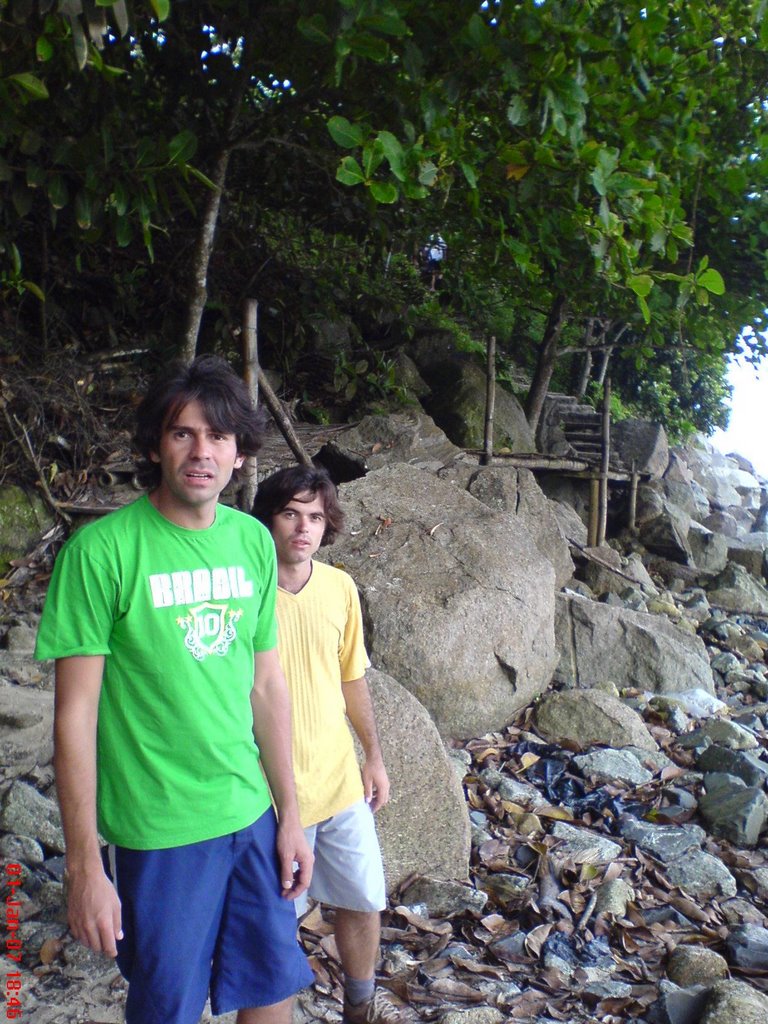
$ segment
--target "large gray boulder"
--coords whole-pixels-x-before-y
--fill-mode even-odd
[[[17,685],[0,680],[0,777],[3,781],[26,774],[35,764],[44,765],[51,760],[53,752],[53,696],[51,692]]]
[[[717,576],[707,590],[707,598],[712,606],[723,608],[727,611],[742,612],[759,615],[768,614],[768,590],[763,586],[744,568],[733,561],[729,561],[722,573]]]
[[[556,601],[555,632],[560,658],[555,674],[556,681],[569,688],[591,688],[610,681],[619,686],[630,686],[657,693],[672,693],[698,687],[714,693],[714,682],[705,646],[701,639],[679,628],[664,616],[631,611],[569,594],[558,594]]]
[[[384,758],[391,784],[390,802],[377,813],[376,820],[383,856],[388,890],[393,891],[412,872],[447,879],[465,879],[468,875],[471,844],[470,823],[462,786],[437,730],[426,709],[401,685],[385,673],[372,669],[367,674]]]
[[[727,558],[740,565],[761,582],[768,578],[768,534],[761,532],[753,532],[739,538],[726,541],[727,547]]]
[[[539,487],[531,470],[502,466],[492,467],[479,469],[470,480],[468,490],[473,496],[494,510],[511,514],[528,528],[540,553],[553,565],[555,572],[555,584],[558,590],[572,578],[574,568],[569,545],[562,533],[554,508],[554,503],[549,501]]]
[[[577,691],[563,691],[544,695],[535,706],[535,718],[537,729],[546,740],[557,743],[576,742],[584,749],[597,744],[603,744],[612,748],[631,747],[649,751],[657,751],[657,745],[639,715],[617,697],[599,689],[586,689]]]
[[[647,420],[637,419],[628,419],[611,424],[611,441],[616,453],[627,469],[631,469],[633,465],[637,472],[655,477],[661,477],[667,469],[669,461],[669,447],[666,433],[661,425]]]
[[[446,434],[422,411],[410,410],[403,413],[367,416],[354,426],[335,435],[334,441],[338,447],[357,456],[365,462],[369,469],[376,469],[394,462],[406,462],[421,468],[427,468],[435,471],[452,462],[462,452],[446,438]]]
[[[373,662],[400,682],[426,706],[443,737],[472,737],[500,727],[547,686],[557,659],[554,642],[554,569],[538,550],[529,531],[516,516],[493,511],[466,492],[422,470],[401,464],[378,470],[341,488],[348,529],[332,548],[321,549],[323,557],[346,568],[357,581],[363,607],[369,653]]]
[[[729,545],[726,537],[709,529],[698,522],[691,522],[687,537],[688,544],[690,548],[695,566],[704,573],[718,574],[725,566],[729,557]]]
[[[638,487],[636,520],[640,542],[650,551],[666,558],[686,565],[692,563],[692,553],[687,537],[691,521],[690,515],[665,496],[663,484],[658,481],[651,481]]]

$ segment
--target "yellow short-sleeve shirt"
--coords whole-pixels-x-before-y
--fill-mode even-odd
[[[347,572],[313,560],[311,577],[298,594],[277,588],[278,651],[291,695],[293,723],[293,762],[302,825],[306,827],[331,817],[363,797],[363,787],[345,707],[342,684],[363,677],[369,663],[364,645],[360,604],[356,586]]]

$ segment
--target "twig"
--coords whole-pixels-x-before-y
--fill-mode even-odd
[[[593,914],[597,898],[597,893],[593,892],[587,905],[576,926],[576,932],[583,930]]]
[[[55,515],[61,516],[67,523],[71,524],[71,519],[68,514],[61,509],[51,493],[31,443],[26,429],[14,414],[12,421],[4,400],[0,399],[0,405],[11,436],[19,445],[23,453],[34,469],[45,500]],[[13,422],[14,420],[21,432],[26,446],[14,431]]]

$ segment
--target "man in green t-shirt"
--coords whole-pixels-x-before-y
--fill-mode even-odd
[[[313,979],[297,943],[292,900],[308,887],[313,861],[300,824],[291,763],[290,702],[276,650],[276,561],[269,533],[251,517],[218,503],[218,496],[245,459],[260,448],[262,427],[243,382],[219,358],[201,357],[188,366],[174,366],[152,388],[137,410],[136,442],[151,489],[146,496],[75,533],[57,559],[38,635],[37,657],[56,658],[55,771],[67,847],[68,916],[72,934],[91,949],[115,957],[128,982],[126,1024],[197,1024],[209,992],[214,1014],[238,1010],[237,1024],[290,1024],[294,994]],[[110,844],[102,852],[98,833]]]

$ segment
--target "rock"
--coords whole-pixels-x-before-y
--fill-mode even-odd
[[[603,864],[612,862],[621,854],[622,850],[620,845],[589,829],[576,827],[561,821],[556,821],[552,828],[551,834],[556,838],[563,840],[562,844],[552,849],[551,854],[553,858],[558,859],[563,858],[570,859],[577,863]]]
[[[768,997],[744,982],[728,980],[716,982],[708,992],[700,1019],[700,1024],[764,1024],[768,1016]]]
[[[731,932],[726,939],[726,948],[730,963],[738,967],[753,970],[765,971],[768,964],[768,929],[754,924],[747,924]]]
[[[628,814],[623,814],[618,822],[622,837],[632,842],[645,853],[666,864],[688,856],[691,851],[699,849],[707,834],[698,825],[688,824],[679,826],[673,825],[655,825],[635,818]]]
[[[416,410],[397,414],[365,416],[358,424],[337,434],[335,440],[337,445],[364,459],[371,471],[393,463],[404,462],[419,468],[424,468],[435,471],[451,463],[461,454],[461,450],[450,442],[443,431],[425,414]]]
[[[487,894],[469,886],[432,877],[421,877],[414,880],[400,893],[400,904],[407,906],[418,904],[426,905],[429,917],[442,918],[470,911],[480,913],[488,900]]]
[[[633,464],[638,473],[655,477],[661,477],[667,469],[669,462],[669,447],[666,433],[660,424],[640,419],[626,419],[611,424],[611,442],[618,456],[626,467],[631,468]]]
[[[764,582],[768,574],[768,560],[766,556],[768,549],[768,536],[764,533],[751,533],[747,536],[734,540],[727,541],[727,558],[740,565],[759,581]]]
[[[28,784],[17,780],[13,782],[4,795],[0,817],[0,827],[19,836],[26,836],[59,853],[64,853],[64,838],[58,806],[54,801],[44,796]]]
[[[367,672],[385,762],[392,784],[390,802],[376,814],[388,888],[392,890],[413,872],[425,873],[438,878],[466,878],[468,874],[470,847],[470,827],[463,790],[437,731],[427,712],[409,692],[392,678],[374,668]],[[429,820],[429,830],[421,826],[425,820]]]
[[[721,534],[728,538],[735,538],[743,535],[744,531],[735,518],[729,512],[718,510],[708,515],[703,521],[703,525],[717,534]]]
[[[533,474],[529,470],[492,466],[480,469],[471,479],[468,488],[470,494],[493,510],[511,514],[529,530],[541,555],[551,563],[555,571],[555,585],[558,590],[573,576],[574,567],[568,544],[561,531],[551,503],[539,487]]]
[[[481,773],[480,777],[485,784],[498,792],[501,798],[510,802],[535,809],[549,805],[549,801],[543,796],[535,786],[504,774],[494,769],[485,769]]]
[[[653,1024],[701,1024],[701,1013],[705,1003],[707,989],[701,985],[690,989],[684,989],[668,981],[662,979],[659,986],[659,997],[650,1007],[647,1019]]]
[[[741,778],[748,786],[761,788],[768,777],[768,764],[747,751],[734,751],[713,743],[697,757],[697,767],[703,772],[724,772]]]
[[[559,526],[562,536],[568,541],[576,545],[587,546],[588,532],[587,526],[573,507],[561,501],[549,498],[551,507]]]
[[[0,680],[0,773],[4,780],[26,774],[36,763],[45,764],[51,760],[53,753],[53,693],[20,686]]]
[[[667,973],[671,981],[685,989],[699,984],[706,985],[728,976],[728,965],[726,960],[712,949],[699,945],[677,945],[670,955],[667,966]]]
[[[37,628],[27,623],[20,623],[9,628],[6,637],[6,648],[9,653],[18,654],[25,654],[29,655],[33,654],[35,647]]]
[[[707,722],[693,733],[689,733],[686,739],[700,735],[707,736],[712,742],[733,750],[747,750],[757,748],[759,744],[753,733],[734,722],[727,719],[719,718]]]
[[[7,834],[0,837],[0,856],[6,862],[19,862],[28,866],[34,866],[43,864],[44,858],[44,853],[39,843],[34,839],[28,836]]]
[[[600,743],[613,748],[631,746],[655,751],[656,745],[638,714],[619,699],[601,690],[590,689],[549,693],[542,697],[535,707],[535,720],[538,731],[550,742],[576,741],[584,748]]]
[[[13,484],[6,480],[0,490],[0,578],[4,577],[8,571],[11,560],[21,558],[37,542],[39,538],[52,524],[53,520],[44,503],[38,495]]]
[[[739,611],[756,615],[768,614],[768,591],[741,566],[733,562],[729,562],[724,570],[714,580],[708,590],[708,598],[711,605],[723,608],[729,611]]]
[[[695,849],[688,852],[683,859],[666,864],[665,869],[668,880],[671,884],[682,889],[694,899],[708,900],[720,896],[734,896],[737,890],[736,881],[720,859],[699,849]]]
[[[623,685],[660,693],[668,693],[700,687],[713,694],[714,684],[706,649],[700,638],[690,635],[664,619],[639,612],[613,608],[578,596],[559,594],[556,601],[555,633],[560,657],[554,680],[567,687],[592,687],[605,680],[621,680]]]
[[[504,1019],[504,1015],[498,1008],[485,1006],[461,1010],[450,1010],[442,1014],[439,1019],[440,1024],[500,1024]]]
[[[687,539],[691,518],[687,513],[665,497],[662,492],[661,485],[656,481],[641,485],[638,489],[637,523],[639,540],[648,550],[673,561],[688,565],[692,563],[692,552]]]
[[[690,525],[687,536],[688,544],[690,548],[694,563],[702,572],[715,574],[720,572],[724,569],[730,555],[730,549],[727,539],[721,534],[717,533],[694,521]]]
[[[380,469],[341,488],[349,529],[331,548],[321,548],[322,557],[344,566],[353,576],[360,591],[371,661],[397,679],[424,704],[444,737],[472,737],[503,725],[549,683],[555,660],[553,628],[554,571],[539,553],[529,533],[513,516],[494,512],[458,488],[410,466],[398,465]]]
[[[601,749],[576,756],[573,760],[585,777],[600,783],[626,783],[636,787],[645,785],[652,780],[654,774],[641,766],[636,756],[621,750]]]
[[[635,899],[634,889],[623,878],[616,878],[599,886],[596,893],[596,899],[594,911],[595,915],[604,914],[620,918],[625,916],[628,904]]]

